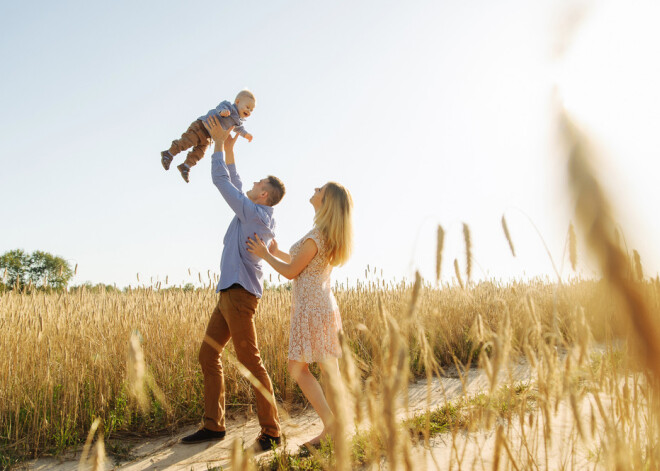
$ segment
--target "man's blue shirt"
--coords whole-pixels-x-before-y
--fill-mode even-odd
[[[242,190],[242,183],[234,164],[226,165],[222,151],[212,154],[212,178],[214,183],[235,214],[225,234],[220,269],[220,278],[216,292],[237,283],[251,293],[260,298],[263,292],[262,281],[261,259],[247,251],[247,239],[257,233],[268,247],[274,236],[275,222],[273,216],[273,207],[257,204],[251,201]]]

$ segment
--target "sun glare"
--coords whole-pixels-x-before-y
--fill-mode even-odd
[[[636,135],[638,130],[646,130],[645,122],[649,119],[657,120],[659,116],[656,104],[660,96],[657,85],[660,78],[660,68],[657,59],[660,48],[660,31],[657,27],[657,22],[660,17],[660,4],[652,2],[627,2],[617,1],[600,6],[584,19],[562,59],[558,72],[557,83],[564,106],[573,117],[596,132],[606,135],[613,133],[620,136]]]
[[[563,107],[577,124],[586,132],[599,149],[599,173],[613,198],[621,224],[633,233],[640,232],[639,240],[632,243],[646,246],[643,255],[652,275],[660,266],[660,254],[657,249],[644,244],[642,240],[656,240],[660,235],[660,225],[657,221],[656,208],[660,201],[657,188],[657,173],[660,168],[657,156],[660,151],[660,141],[657,130],[660,126],[660,61],[660,30],[657,26],[660,15],[660,4],[648,1],[638,2],[614,1],[594,8],[579,26],[558,67],[557,84]]]

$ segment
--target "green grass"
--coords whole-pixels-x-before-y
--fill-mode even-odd
[[[0,470],[9,470],[12,465],[18,464],[21,457],[10,453],[9,451],[0,451]]]
[[[333,457],[334,453],[332,441],[330,440],[323,442],[320,448],[311,452],[305,448],[301,447],[298,451],[292,452],[286,449],[286,437],[281,447],[275,449],[273,455],[269,459],[259,461],[259,471],[299,470],[310,471],[319,471],[327,469],[334,464]]]
[[[115,440],[109,440],[105,442],[105,447],[106,451],[109,455],[113,457],[115,465],[119,465],[123,462],[129,461],[134,458],[132,451],[135,445],[122,440],[117,439]]]

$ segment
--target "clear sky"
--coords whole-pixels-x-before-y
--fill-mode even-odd
[[[0,252],[16,248],[44,250],[64,257],[79,268],[73,283],[96,282],[124,285],[156,281],[183,283],[218,272],[224,232],[233,215],[210,180],[210,153],[191,171],[191,183],[184,183],[175,168],[165,173],[158,155],[198,117],[247,86],[257,95],[256,112],[244,123],[255,139],[237,143],[237,168],[246,184],[272,173],[287,185],[287,194],[275,211],[279,245],[286,249],[312,226],[313,210],[308,201],[315,187],[334,179],[351,189],[355,204],[355,256],[334,274],[338,281],[364,278],[366,266],[381,268],[385,279],[411,278],[417,268],[427,279],[434,279],[436,226],[440,223],[447,230],[442,278],[452,281],[454,257],[465,268],[461,224],[471,227],[475,277],[501,279],[554,275],[537,228],[565,277],[570,273],[563,253],[572,203],[565,184],[565,159],[557,149],[555,112],[560,96],[568,110],[604,148],[600,167],[617,203],[628,245],[639,250],[647,274],[655,275],[660,268],[658,205],[660,94],[658,8],[651,2],[541,0],[281,1],[2,2],[0,40],[0,136],[3,147],[0,177]],[[499,222],[505,213],[518,255],[512,258]],[[581,256],[581,273],[594,274],[594,265]]]

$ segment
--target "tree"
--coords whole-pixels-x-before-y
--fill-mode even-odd
[[[69,264],[64,258],[41,251],[36,251],[29,255],[19,248],[5,253],[0,258],[0,272],[7,275],[3,280],[7,288],[11,289],[15,286],[23,286],[30,282],[37,287],[61,289],[65,287],[73,276],[74,273]]]
[[[61,257],[55,256],[46,252],[38,251],[34,251],[30,257],[30,267],[29,272],[32,283],[36,285],[45,287],[49,286],[58,289],[64,288],[73,275],[73,271],[66,260]]]
[[[10,289],[18,283],[19,287],[21,285],[27,284],[28,276],[27,268],[29,265],[29,256],[22,249],[17,249],[15,250],[9,251],[0,256],[0,269],[2,269],[2,275],[3,283]]]

